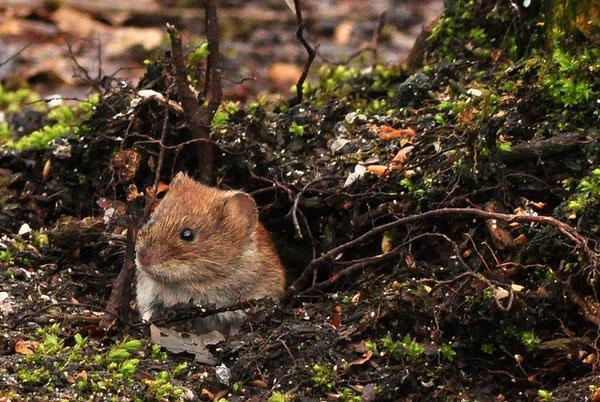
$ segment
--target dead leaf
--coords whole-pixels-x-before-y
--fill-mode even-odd
[[[125,54],[130,54],[136,50],[141,50],[141,53],[147,53],[157,48],[162,44],[163,36],[163,30],[156,28],[124,27],[111,31],[110,39],[106,44],[105,52],[107,56],[116,58],[121,57]]]
[[[350,366],[361,365],[365,363],[370,360],[373,355],[373,351],[371,350],[366,350],[361,357],[349,363]]]
[[[504,222],[502,222],[495,219],[486,220],[486,225],[491,236],[494,244],[499,250],[503,250],[514,247],[514,241],[510,232],[506,228],[509,226]],[[493,201],[489,201],[484,205],[484,210],[490,212],[503,212],[500,207],[497,203]]]
[[[298,66],[292,63],[278,62],[274,62],[269,68],[267,72],[267,79],[272,82],[275,87],[283,91],[287,91],[292,85],[296,84],[302,73],[302,69]]]
[[[529,203],[528,204],[537,209],[540,210],[544,209],[546,205],[544,204],[546,203],[542,202],[529,201]]]
[[[139,197],[141,196],[141,195],[138,190],[136,185],[134,184],[130,184],[127,189],[127,193],[126,197],[128,202],[134,201],[135,200]]]
[[[100,31],[106,30],[108,26],[92,18],[89,13],[82,12],[65,5],[61,5],[50,17],[62,33],[67,33],[80,38],[86,38]]]
[[[503,50],[499,48],[495,49],[491,52],[490,57],[493,63],[497,63],[499,59],[503,56]]]
[[[389,173],[391,169],[387,166],[383,165],[369,165],[371,166],[367,166],[366,172],[373,174],[380,177],[385,175]]]
[[[261,379],[257,379],[252,381],[252,385],[256,387],[264,389],[268,388],[268,383]]]
[[[106,211],[112,208],[117,215],[125,215],[127,208],[126,204],[122,201],[118,200],[110,200],[104,197],[97,200],[96,204],[106,212]]]
[[[470,123],[475,115],[476,114],[476,110],[473,108],[466,108],[460,115],[460,117],[463,123]]]
[[[158,196],[168,191],[169,187],[169,185],[165,183],[161,182],[159,182],[157,186],[156,196]],[[147,196],[148,199],[154,197],[154,187],[150,186],[146,188],[146,192]]]
[[[389,126],[384,125],[380,127],[379,139],[383,141],[387,141],[398,138],[403,137],[407,137],[412,138],[416,135],[416,131],[411,128],[399,129],[395,129]]]
[[[210,401],[215,400],[215,395],[209,390],[205,388],[202,388],[200,396],[200,399],[206,401]]]
[[[518,245],[522,245],[526,243],[527,239],[527,238],[524,234],[520,234],[517,238],[514,239],[514,244]]]
[[[141,155],[134,150],[129,149],[116,152],[113,156],[110,163],[110,167],[117,173],[122,181],[126,182],[130,182],[134,180],[138,170],[141,159]]]
[[[51,161],[49,158],[45,163],[43,169],[42,176],[44,181],[47,181],[50,175],[51,170],[52,166]]]
[[[16,342],[15,347],[15,352],[24,355],[32,355],[39,344],[39,343],[35,341],[30,341],[20,340]]]
[[[413,146],[408,146],[403,148],[395,155],[390,164],[390,169],[394,170],[402,168],[408,157],[414,148]]]
[[[582,360],[582,363],[585,364],[590,365],[595,363],[597,359],[597,358],[596,354],[592,353]]]
[[[88,377],[86,370],[82,370],[81,372],[77,373],[77,375],[75,377],[76,380],[80,380],[87,381]]]
[[[219,331],[213,331],[201,336],[189,333],[181,334],[171,329],[157,326],[153,324],[150,327],[151,341],[156,344],[160,345],[166,349],[173,353],[178,353],[187,352],[195,355],[195,360],[204,364],[215,365],[217,361],[205,345],[210,345],[218,343],[225,340],[224,336]]]
[[[341,314],[337,313],[334,313],[331,317],[330,322],[334,329],[338,329],[341,325],[342,323],[342,319]]]
[[[381,247],[382,254],[386,254],[390,253],[393,249],[394,245],[393,238],[389,232],[385,232],[382,238]]]
[[[294,1],[292,0],[283,0],[290,10],[294,15],[294,16],[296,15],[296,11]]]
[[[336,28],[334,34],[334,40],[337,45],[344,46],[348,45],[350,41],[351,36],[354,29],[354,24],[350,21],[346,20],[341,22]]]

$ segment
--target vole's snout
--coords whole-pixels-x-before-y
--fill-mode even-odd
[[[149,267],[155,264],[157,260],[157,256],[156,252],[152,249],[147,247],[144,247],[138,250],[137,251],[137,259],[139,263],[143,267]]]

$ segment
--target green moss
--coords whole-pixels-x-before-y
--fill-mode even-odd
[[[538,349],[541,342],[541,340],[537,337],[533,331],[525,331],[520,334],[520,339],[522,343],[523,343],[528,351],[534,351]]]
[[[234,102],[226,102],[220,106],[213,117],[212,126],[214,128],[221,128],[225,126],[229,122],[230,116],[237,112],[239,109],[239,104]]]
[[[596,168],[587,176],[580,180],[576,187],[576,191],[570,198],[567,205],[567,209],[570,213],[574,214],[584,210],[591,205],[595,205],[596,202],[600,201],[600,168]]]
[[[70,127],[63,124],[58,123],[51,126],[45,126],[41,129],[37,130],[13,143],[6,143],[9,147],[19,152],[27,150],[43,149],[47,147],[50,142],[56,138],[67,135],[70,131]]]
[[[594,90],[594,82],[598,80],[596,76],[591,74],[598,74],[600,71],[600,49],[594,48],[581,50],[579,53],[571,54],[565,50],[564,46],[560,40],[557,40],[551,58],[543,62],[540,74],[540,81],[541,85],[551,97],[555,104],[567,107],[575,107],[587,103],[589,99],[594,99],[598,97],[598,92]]]
[[[279,392],[273,392],[273,394],[269,397],[268,402],[290,402],[292,398],[288,398],[287,395]]]
[[[208,48],[208,42],[204,41],[203,43],[191,51],[188,57],[188,63],[193,66],[198,65],[204,60],[208,57],[209,53]]]
[[[20,111],[23,106],[27,104],[32,104],[40,101],[39,95],[27,88],[22,88],[12,91],[6,90],[0,83],[0,110],[7,112],[12,113]],[[40,105],[44,105],[41,102]]]
[[[290,126],[289,131],[292,135],[296,137],[300,137],[304,135],[305,131],[305,127],[295,122],[292,122]]]
[[[53,124],[45,126],[15,141],[11,140],[9,134],[4,136],[5,142],[0,136],[0,142],[4,142],[5,147],[21,152],[28,150],[36,150],[46,148],[54,139],[65,136],[70,133],[75,134],[81,133],[77,125],[82,121],[90,117],[94,107],[99,102],[99,96],[94,93],[89,99],[74,107],[63,105],[57,107],[49,111],[48,118]]]
[[[0,252],[0,262],[5,263],[11,265],[14,263],[13,257],[11,252],[7,250],[3,250],[1,251]]]
[[[446,359],[450,361],[453,361],[457,354],[455,350],[449,345],[443,345],[440,349],[440,354]]]
[[[539,389],[537,393],[537,396],[543,401],[549,402],[553,401],[553,396],[552,392],[543,389]]]
[[[336,371],[330,366],[326,364],[315,364],[312,368],[312,372],[313,374],[312,379],[314,384],[318,387],[325,391],[332,391],[335,387],[338,380],[338,375]]]

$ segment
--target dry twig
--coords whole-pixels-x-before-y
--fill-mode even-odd
[[[297,39],[302,43],[307,53],[307,58],[301,75],[296,85],[296,96],[289,101],[290,106],[294,106],[300,103],[303,98],[303,85],[308,75],[309,70],[316,55],[316,48],[312,47],[304,37],[303,32],[304,34],[305,23],[302,16],[301,5],[300,0],[294,0],[294,4],[296,12],[297,24],[298,28],[296,34]]]
[[[175,82],[181,101],[184,112],[194,138],[208,140],[210,132],[210,122],[212,118],[207,111],[202,111],[200,106],[189,84],[187,76],[187,71],[184,59],[182,42],[179,33],[173,25],[167,23],[167,31],[171,39],[173,64],[175,68]],[[207,183],[211,181],[213,172],[213,147],[209,142],[203,141],[197,142],[198,168],[198,172],[202,181]]]

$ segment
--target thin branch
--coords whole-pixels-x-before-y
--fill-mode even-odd
[[[204,0],[205,10],[205,28],[208,45],[207,72],[207,93],[208,103],[206,111],[208,115],[207,123],[210,123],[216,111],[220,104],[222,95],[222,60],[219,47],[219,31],[216,0]]]
[[[382,31],[386,23],[387,14],[385,11],[380,14],[378,21],[378,25],[372,36],[370,46],[372,50],[373,61],[372,65],[374,69],[377,64],[379,56],[379,43]]]
[[[303,98],[303,85],[308,75],[309,70],[316,55],[316,48],[313,48],[306,40],[303,36],[305,25],[302,15],[300,0],[294,0],[294,4],[296,12],[297,22],[297,28],[296,37],[303,45],[307,53],[307,58],[301,75],[296,85],[296,96],[290,100],[289,105],[294,106],[300,103]]]
[[[133,279],[135,267],[135,240],[136,232],[134,220],[130,218],[127,229],[127,240],[125,256],[123,266],[119,274],[113,283],[111,294],[105,310],[106,311],[99,323],[99,327],[105,330],[110,329],[115,322],[117,317],[127,317],[129,312],[129,300],[131,300],[131,286]],[[128,215],[133,214],[132,209],[133,201],[128,203]]]
[[[207,122],[206,112],[202,111],[196,97],[190,87],[187,76],[187,71],[184,59],[182,42],[179,33],[173,25],[167,23],[167,31],[171,40],[172,52],[172,58],[175,69],[175,82],[184,112],[189,124],[193,137],[197,139],[209,139],[210,129],[210,121]],[[208,183],[212,180],[214,158],[212,145],[204,141],[197,142],[198,168],[199,177],[204,183]]]
[[[592,267],[598,267],[598,254],[589,248],[587,239],[581,235],[571,226],[552,217],[544,216],[518,215],[490,212],[474,208],[443,208],[401,218],[389,223],[378,226],[350,241],[332,249],[320,257],[311,261],[297,279],[288,289],[283,299],[287,301],[303,288],[316,270],[325,265],[332,263],[338,255],[383,233],[388,230],[411,223],[435,218],[451,216],[460,217],[471,217],[487,219],[494,219],[508,222],[531,223],[538,223],[555,227],[584,251]]]

